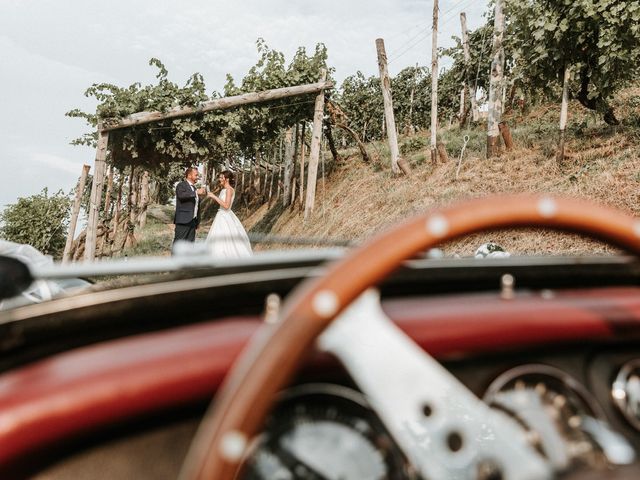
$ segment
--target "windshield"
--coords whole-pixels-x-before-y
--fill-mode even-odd
[[[427,5],[422,2],[353,2],[320,6],[255,1],[223,4],[197,1],[174,5],[147,2],[98,4],[31,2],[0,5],[1,48],[7,73],[0,81],[8,95],[2,130],[8,134],[0,146],[0,239],[36,250],[52,263],[46,266],[26,260],[44,278],[52,278],[49,267],[160,257],[154,269],[160,273],[206,264],[212,266],[246,262],[271,251],[350,249],[418,213],[493,194],[548,193],[594,200],[632,214],[637,211],[637,155],[639,143],[640,93],[634,73],[640,63],[640,36],[615,35],[635,28],[633,13],[617,19],[602,11],[598,25],[607,25],[607,39],[593,39],[591,24],[583,22],[586,1],[573,9],[534,2],[444,1]],[[619,252],[590,239],[550,231],[510,230],[471,235],[423,253],[430,258],[509,258],[517,256],[608,255]],[[76,286],[128,274],[126,267],[91,275],[89,270],[66,271],[63,282],[32,294],[31,301],[40,301]],[[136,273],[151,271],[152,260],[128,269]],[[575,23],[575,30],[560,28],[565,22]]]

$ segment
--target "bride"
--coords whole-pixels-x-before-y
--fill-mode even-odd
[[[235,174],[228,170],[224,170],[218,177],[219,182],[222,187],[219,197],[210,192],[207,195],[219,204],[220,208],[207,235],[206,241],[213,256],[220,258],[235,258],[251,256],[252,252],[251,246],[246,231],[237,217],[231,209],[235,194]]]

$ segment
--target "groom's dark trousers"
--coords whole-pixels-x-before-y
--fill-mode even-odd
[[[196,232],[199,222],[199,215],[195,215],[198,198],[195,189],[185,179],[177,184],[176,189],[176,209],[174,218],[175,228],[174,245],[177,240],[184,240],[194,242]]]

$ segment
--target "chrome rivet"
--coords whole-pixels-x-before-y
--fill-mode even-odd
[[[265,323],[273,324],[278,322],[279,318],[280,306],[281,301],[280,296],[274,293],[270,293],[266,298],[265,305],[265,314],[264,319]]]
[[[547,197],[543,197],[538,203],[537,207],[538,211],[542,217],[547,218],[551,218],[555,216],[557,212],[557,205],[554,199]]]
[[[220,445],[220,455],[226,460],[230,462],[237,462],[241,460],[247,447],[247,438],[243,433],[236,430],[231,430],[223,435]]]
[[[433,215],[427,219],[426,227],[428,233],[438,238],[444,237],[448,233],[449,229],[449,222],[444,216],[440,215]]]
[[[319,316],[325,318],[332,316],[338,309],[339,303],[337,295],[332,290],[322,290],[317,292],[312,301],[312,307],[315,313]]]
[[[502,299],[508,300],[514,298],[514,293],[515,279],[513,275],[509,274],[505,274],[501,276],[501,293],[500,295]]]

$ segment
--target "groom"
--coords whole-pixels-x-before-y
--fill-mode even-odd
[[[194,242],[196,232],[199,222],[199,210],[198,212],[199,201],[198,197],[206,194],[205,188],[196,189],[195,185],[198,179],[199,171],[194,167],[188,167],[185,172],[185,179],[176,185],[176,209],[174,218],[175,228],[174,247],[177,240],[184,240]]]

